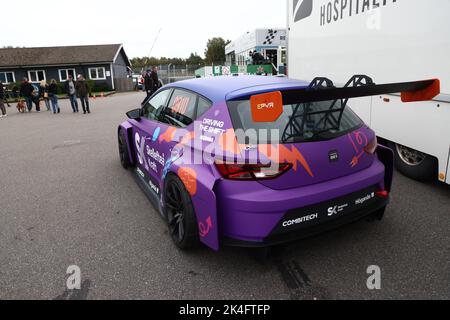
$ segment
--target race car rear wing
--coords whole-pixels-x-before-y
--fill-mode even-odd
[[[424,101],[432,99],[440,93],[440,80],[427,80],[410,82],[376,85],[370,77],[363,75],[354,75],[343,88],[336,88],[331,80],[324,78],[315,78],[307,88],[287,90],[251,96],[250,100],[253,122],[276,122],[283,112],[283,105],[294,105],[293,111],[283,134],[282,142],[289,142],[294,138],[302,135],[308,130],[318,134],[334,129],[339,129],[349,99],[386,94],[401,93],[402,102]],[[312,102],[330,101],[330,106],[324,110],[314,111],[310,106]],[[314,128],[307,126],[307,122],[313,116],[320,118],[314,121]]]
[[[401,93],[402,102],[428,101],[440,94],[440,81],[437,79],[398,83],[376,85],[370,77],[363,75],[354,75],[343,88],[336,88],[331,80],[324,78],[317,78],[313,80],[308,88],[297,90],[287,90],[282,92],[283,104],[296,104],[300,103],[324,101],[347,100],[351,98],[356,98],[387,94]]]

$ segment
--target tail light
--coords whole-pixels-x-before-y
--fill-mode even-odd
[[[225,179],[234,180],[262,180],[273,179],[283,174],[288,171],[292,168],[292,164],[286,163],[277,165],[272,167],[272,165],[252,164],[229,164],[216,161],[215,165],[221,174]]]
[[[371,141],[370,141],[364,149],[364,151],[368,154],[369,154],[373,155],[376,151],[378,146],[378,142],[376,137]]]
[[[385,190],[380,191],[376,192],[376,195],[381,198],[387,199],[389,196],[389,192]]]

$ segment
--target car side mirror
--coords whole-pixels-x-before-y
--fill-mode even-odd
[[[135,109],[128,112],[126,114],[129,119],[135,120],[139,121],[141,118],[141,109],[139,108],[140,109]]]

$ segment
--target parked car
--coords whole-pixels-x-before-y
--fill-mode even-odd
[[[364,217],[382,218],[389,201],[393,170],[393,154],[390,149],[377,144],[376,134],[346,105],[349,98],[385,93],[402,92],[403,101],[416,101],[435,93],[438,81],[428,81],[383,85],[375,85],[367,76],[355,76],[342,88],[335,88],[332,82],[325,78],[316,78],[312,83],[275,77],[240,76],[195,79],[166,85],[147,100],[143,107],[126,113],[129,119],[118,127],[119,154],[122,166],[133,170],[139,183],[167,223],[174,243],[181,249],[189,249],[201,242],[217,251],[221,244],[249,247],[265,247],[301,238],[339,226]],[[268,135],[267,129],[279,135]]]
[[[135,85],[135,90],[139,90],[140,91],[144,90],[144,84],[142,75],[136,74],[135,73],[132,77],[134,85]]]

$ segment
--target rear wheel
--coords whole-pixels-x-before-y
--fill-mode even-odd
[[[189,194],[180,179],[173,175],[168,175],[165,185],[165,201],[166,215],[170,234],[177,247],[183,250],[189,250],[197,247],[199,243],[197,221],[194,208]]]
[[[437,161],[434,157],[413,149],[407,147],[399,144],[392,143],[390,146],[394,153],[396,166],[399,171],[405,175],[416,180],[423,181],[431,181],[436,179],[438,170],[437,169],[438,166]]]
[[[130,168],[132,166],[129,155],[128,148],[126,142],[125,134],[123,130],[120,130],[119,133],[118,137],[119,153],[120,161],[123,168],[126,169]]]

